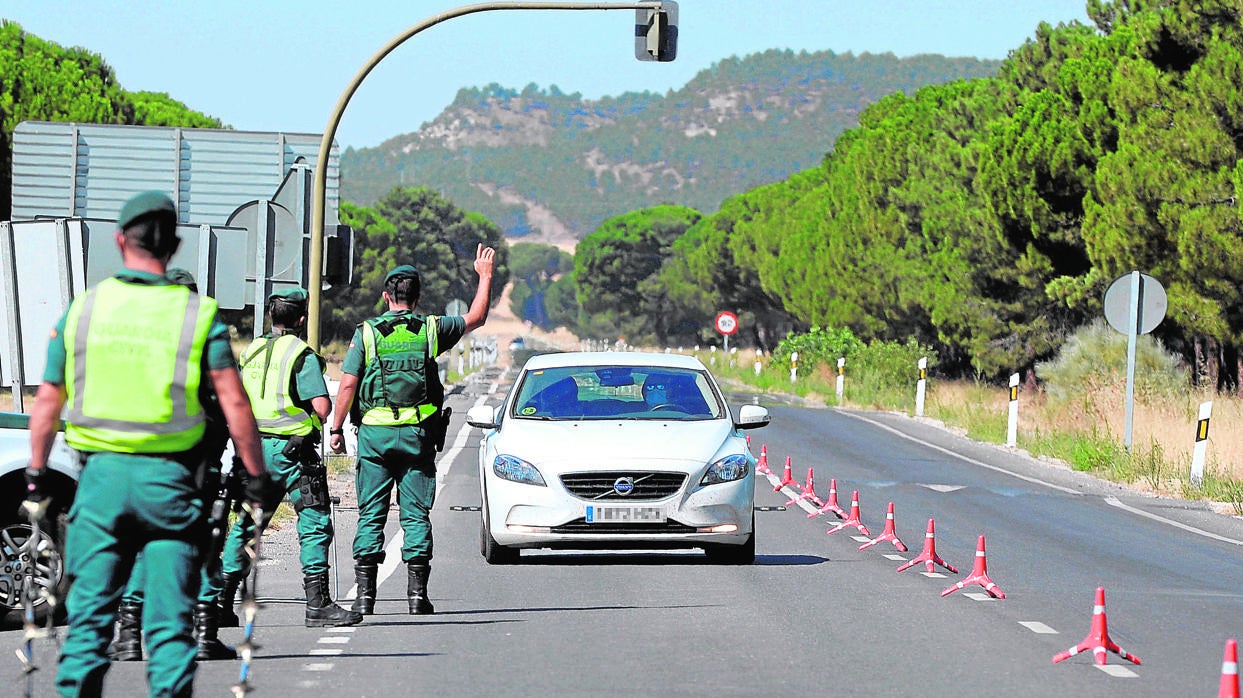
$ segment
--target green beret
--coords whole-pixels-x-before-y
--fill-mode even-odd
[[[274,291],[269,295],[268,300],[279,299],[297,303],[306,303],[309,297],[306,291],[299,287],[291,287]]]
[[[197,292],[197,284],[195,278],[188,270],[178,267],[167,268],[165,276],[172,283],[186,287]]]
[[[419,278],[419,275],[417,271],[413,266],[407,264],[405,265],[401,265],[395,268],[386,275],[384,282],[387,285],[392,279],[402,277],[415,278]]]
[[[176,219],[176,211],[173,201],[162,191],[151,190],[140,193],[130,198],[121,208],[117,223],[119,229],[124,230],[140,218],[157,213],[165,213]]]

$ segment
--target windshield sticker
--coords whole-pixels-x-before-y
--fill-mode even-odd
[[[528,406],[521,409],[520,414],[525,416],[534,415],[538,410],[532,406]]]

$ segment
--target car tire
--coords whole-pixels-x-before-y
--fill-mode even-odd
[[[481,541],[481,553],[487,563],[493,565],[503,565],[516,564],[520,558],[520,550],[503,546],[496,542],[490,532],[487,517],[481,517],[480,537]]]
[[[742,545],[732,545],[722,544],[705,546],[705,552],[710,562],[725,565],[750,565],[754,563],[755,557],[755,529],[754,512],[752,512],[751,533]]]
[[[23,626],[25,613],[22,596],[29,557],[23,555],[22,548],[31,535],[32,530],[29,524],[14,521],[5,525],[0,533],[0,628],[17,628]],[[34,604],[34,622],[39,625],[48,624],[48,614],[54,614],[52,622],[63,623],[66,615],[64,600],[69,586],[61,552],[64,527],[60,516],[55,524],[41,532],[50,545],[44,546],[40,556],[43,560],[40,571],[36,573],[36,581],[49,592],[55,603],[41,597]]]

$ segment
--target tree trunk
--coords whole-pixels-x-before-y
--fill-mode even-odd
[[[1194,355],[1192,380],[1194,386],[1203,387],[1205,380],[1205,371],[1204,356],[1202,338],[1198,336],[1193,339]]]
[[[1208,384],[1215,393],[1219,388],[1219,382],[1221,362],[1220,347],[1215,338],[1207,338],[1207,356]]]

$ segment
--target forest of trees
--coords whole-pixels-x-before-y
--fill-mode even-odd
[[[942,373],[995,379],[1051,358],[1074,330],[1102,316],[1102,296],[1111,280],[1134,269],[1153,275],[1166,287],[1170,309],[1155,335],[1192,365],[1198,382],[1239,391],[1243,363],[1243,226],[1238,205],[1243,179],[1243,7],[1231,0],[1088,0],[1093,25],[1040,26],[1032,39],[1014,50],[995,75],[889,94],[866,109],[821,163],[776,182],[736,192],[700,210],[659,201],[604,220],[580,243],[571,265],[561,254],[535,248],[513,255],[521,263],[519,304],[534,322],[567,326],[588,336],[667,344],[713,340],[709,319],[720,309],[740,312],[741,340],[770,349],[792,329],[841,328],[865,341],[892,340],[934,347]],[[473,288],[469,262],[478,241],[502,249],[497,295],[511,259],[499,226],[426,188],[396,188],[371,208],[342,204],[342,220],[356,229],[356,285],[337,298],[325,334],[340,336],[376,307],[379,278],[394,261],[414,259],[425,272],[425,309],[432,311]],[[189,122],[203,117],[167,99],[124,94],[100,58],[39,41],[7,23],[0,34],[0,104],[5,140],[20,117],[130,123],[139,118]],[[754,147],[774,147],[778,134],[761,133]]]

